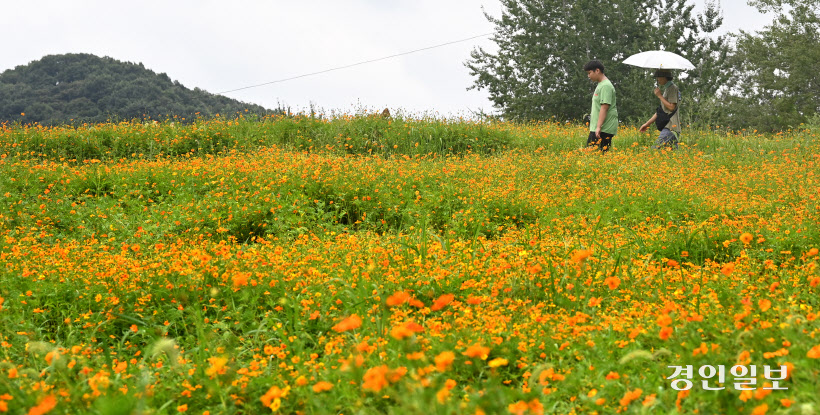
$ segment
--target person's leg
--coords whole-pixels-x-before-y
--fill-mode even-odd
[[[666,128],[664,128],[660,133],[658,138],[655,143],[651,148],[656,149],[662,149],[668,147],[673,150],[677,148],[677,139],[675,133]]]
[[[596,135],[594,131],[593,131],[589,134],[586,145],[588,147],[598,146],[599,142],[599,140]]]
[[[602,153],[604,153],[608,151],[611,147],[612,139],[614,135],[606,133],[601,133],[601,140],[599,144],[599,147]]]

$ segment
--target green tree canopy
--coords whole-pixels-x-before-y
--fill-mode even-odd
[[[727,123],[736,128],[759,128],[771,130],[778,130],[797,126],[820,112],[820,104],[817,99],[820,94],[820,78],[817,67],[820,62],[820,0],[754,0],[749,3],[762,11],[776,14],[772,24],[757,33],[740,32],[737,38],[737,50],[732,66],[741,81],[732,92],[732,105],[725,117]]]

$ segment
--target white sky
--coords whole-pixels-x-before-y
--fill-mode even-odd
[[[215,0],[154,0],[126,2],[106,0],[2,0],[5,4],[0,32],[4,46],[0,54],[0,72],[37,60],[46,55],[66,53],[88,53],[146,65],[147,69],[166,74],[191,89],[197,87],[215,93],[273,81],[411,51],[492,32],[494,27],[485,19],[481,8],[498,17],[501,7],[499,0],[419,0],[407,1],[373,0],[266,0],[219,1]],[[311,104],[326,111],[352,113],[359,109],[402,108],[406,113],[448,116],[468,115],[474,110],[493,111],[485,91],[467,90],[474,82],[464,64],[475,45],[492,50],[493,44],[485,37],[332,72],[225,94],[233,98],[275,109],[278,103],[289,105],[294,111],[307,109]],[[720,0],[724,13],[724,32],[755,31],[772,22],[770,17],[760,14],[743,0]],[[701,10],[705,0],[695,0],[696,12]]]

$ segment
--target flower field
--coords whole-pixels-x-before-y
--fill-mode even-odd
[[[457,120],[393,119],[362,115],[327,119],[305,117],[149,123],[136,122],[72,127],[2,126],[0,141],[0,414],[334,413],[355,414],[820,413],[820,149],[816,128],[765,136],[756,132],[684,131],[682,148],[674,153],[647,150],[651,137],[624,126],[606,155],[580,150],[589,131],[584,126],[550,123],[524,125]],[[673,389],[674,366],[695,367],[689,390]],[[736,386],[735,366],[757,367],[748,391]],[[768,373],[786,366],[782,377]]]

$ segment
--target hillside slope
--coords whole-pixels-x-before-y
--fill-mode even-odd
[[[171,79],[164,73],[158,74],[140,64],[119,61],[109,57],[102,58],[89,54],[48,55],[39,60],[0,73],[0,121],[19,121],[25,123],[57,124],[74,121],[87,122],[102,122],[109,119],[164,118],[171,116],[190,118],[199,115],[208,117],[217,114],[228,115],[246,111],[261,114],[272,112],[260,106],[209,93],[197,88],[192,90]]]

